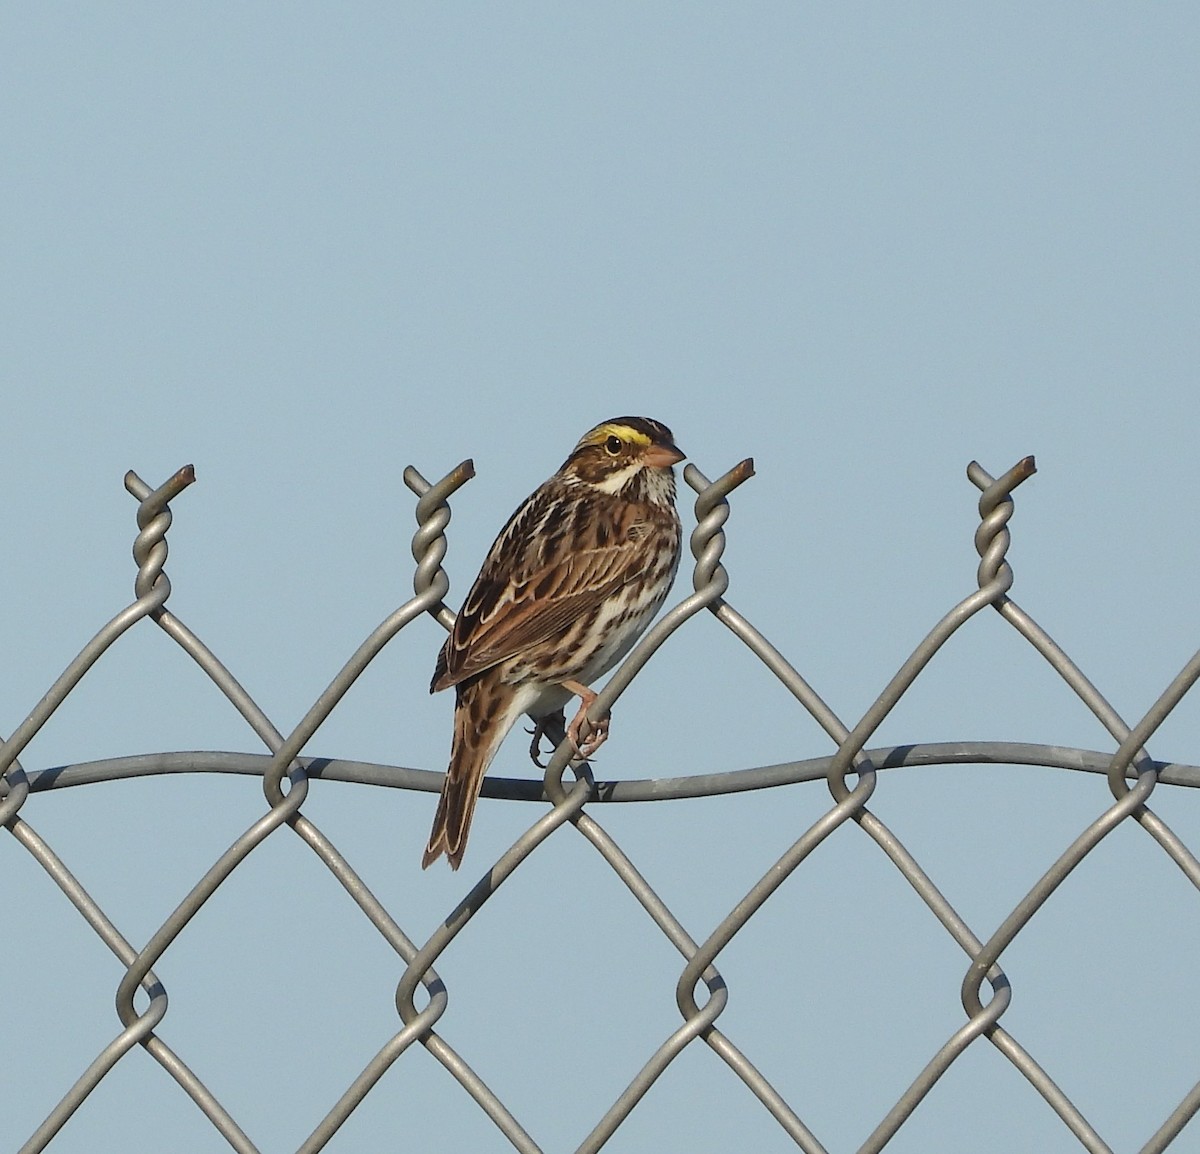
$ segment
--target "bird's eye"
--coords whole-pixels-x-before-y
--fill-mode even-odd
[[[620,438],[615,435],[610,435],[605,442],[605,447],[608,454],[615,457],[620,453],[623,444]]]

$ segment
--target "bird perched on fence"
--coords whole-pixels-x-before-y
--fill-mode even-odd
[[[609,670],[630,650],[664,602],[678,566],[682,531],[675,505],[674,465],[684,458],[667,426],[646,417],[621,417],[600,423],[583,436],[559,470],[518,507],[492,546],[439,655],[430,691],[457,688],[451,758],[422,866],[427,867],[445,852],[453,869],[460,865],[482,780],[503,739],[523,713],[534,718],[534,761],[546,720],[557,715],[572,695],[581,698],[580,708],[567,730],[573,749],[581,757],[591,756],[607,737],[608,718],[591,723],[585,713],[597,696],[588,684]]]

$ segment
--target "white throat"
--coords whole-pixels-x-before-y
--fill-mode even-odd
[[[642,467],[640,464],[634,463],[608,476],[604,480],[594,483],[593,487],[599,491],[611,495],[617,495]]]

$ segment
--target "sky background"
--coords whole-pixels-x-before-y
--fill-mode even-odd
[[[1040,471],[1016,493],[1013,597],[1050,631],[1132,725],[1200,645],[1196,531],[1200,228],[1200,10],[1193,4],[465,4],[9,5],[0,19],[0,372],[5,400],[0,732],[11,733],[94,631],[132,599],[135,502],[121,488],[129,467],[154,486],[190,461],[199,480],[172,504],[170,603],[287,733],[368,633],[411,593],[413,501],[400,476],[410,462],[432,480],[472,456],[478,476],[455,497],[446,566],[457,606],[502,521],[597,421],[629,412],[660,418],[710,478],[752,455],[758,474],[730,498],[727,594],[852,727],[933,623],[975,585],[973,458],[997,475],[1031,452]],[[965,958],[871,841],[851,824],[827,840],[717,960],[731,996],[720,1023],[832,1152],[854,1151],[961,1021]],[[392,999],[402,966],[309,850],[285,828],[240,866],[155,967],[172,999],[160,1031],[265,1152],[295,1149],[398,1026]],[[594,852],[568,826],[537,851],[437,962],[451,999],[438,1028],[548,1152],[574,1149],[679,1020],[673,994],[682,961]],[[1198,1079],[1200,897],[1139,827],[1125,824],[1087,859],[1001,959],[1014,993],[1004,1021],[1116,1150],[1138,1150]],[[953,766],[882,773],[871,804],[983,939],[1110,799],[1104,778],[1039,768]],[[19,844],[4,836],[1,1149],[16,1149],[120,1028],[112,1002],[123,969]],[[195,775],[35,794],[21,812],[139,948],[265,804],[255,779]],[[831,742],[739,642],[706,613],[675,635],[620,702],[597,777],[649,779],[828,755]],[[699,940],[831,803],[820,781],[757,795],[590,809]],[[21,755],[25,769],[159,750],[262,750],[247,726],[167,637],[146,621],[116,644]],[[953,637],[870,743],[996,739],[1112,750],[1111,739],[1034,652],[990,610]],[[409,935],[420,942],[543,807],[483,801],[462,871],[419,870],[433,796],[316,781],[303,810],[338,846]],[[449,749],[452,697],[426,693],[442,630],[428,617],[405,629],[370,667],[304,752],[442,770]],[[1076,1152],[1077,1141],[1008,1062],[980,1041],[946,1075],[887,1149]],[[605,1148],[619,1153],[795,1149],[773,1120],[709,1049],[693,1044],[670,1068]],[[509,1144],[421,1046],[402,1056],[326,1149],[504,1150]],[[170,1078],[138,1048],[106,1078],[49,1148],[56,1153],[229,1148]],[[1189,695],[1149,744],[1161,759],[1200,763],[1200,701]],[[1162,785],[1150,803],[1194,849],[1200,846],[1200,797]],[[492,767],[503,777],[536,774],[515,734]]]

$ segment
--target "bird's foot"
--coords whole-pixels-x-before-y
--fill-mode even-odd
[[[563,686],[581,698],[581,707],[567,729],[567,736],[576,755],[582,759],[589,759],[606,741],[609,733],[610,719],[608,715],[593,722],[587,715],[587,711],[597,698],[596,693],[578,682],[564,681]]]
[[[530,755],[533,762],[537,767],[545,770],[547,763],[542,761],[541,743],[544,736],[551,741],[551,755],[556,745],[548,731],[552,727],[560,731],[565,727],[565,717],[563,711],[559,710],[535,721],[533,728],[526,731],[534,736],[530,746]]]

